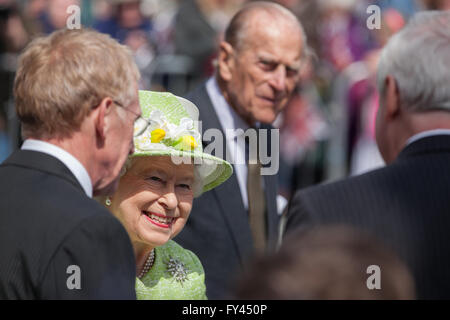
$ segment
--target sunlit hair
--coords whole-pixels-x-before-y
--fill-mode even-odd
[[[92,107],[97,106],[106,96],[118,101],[125,105],[131,104],[137,93],[136,83],[140,77],[138,69],[128,48],[120,44],[109,36],[88,29],[72,30],[65,30],[57,31],[46,37],[38,38],[31,42],[20,57],[14,87],[14,92],[17,114],[22,123],[22,131],[24,138],[31,137],[41,138],[50,137],[65,138],[78,129],[84,119],[90,112]]]
[[[403,29],[392,37],[382,51],[378,67],[377,82],[380,93],[384,92],[385,80],[388,74],[394,78],[398,86],[401,104],[410,111],[423,111],[435,109],[450,110],[450,92],[449,88],[450,80],[450,13],[433,11],[417,13]]]

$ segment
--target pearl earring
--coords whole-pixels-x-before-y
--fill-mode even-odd
[[[111,200],[108,196],[106,200],[105,199],[105,204],[108,206],[112,205],[111,204]]]

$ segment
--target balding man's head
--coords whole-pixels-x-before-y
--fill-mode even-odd
[[[274,121],[277,115],[286,105],[299,79],[299,71],[306,54],[306,38],[301,25],[297,18],[287,9],[277,4],[266,2],[255,2],[246,6],[235,15],[226,30],[225,39],[220,46],[218,66],[218,81],[225,98],[232,107],[251,125],[257,122],[270,123]]]
[[[306,35],[301,24],[295,15],[290,11],[284,7],[275,3],[267,2],[255,2],[243,7],[232,19],[225,32],[225,41],[232,45],[235,49],[240,49],[249,43],[246,42],[251,41],[251,38],[247,38],[248,32],[252,30],[250,26],[256,22],[261,22],[267,25],[268,22],[275,23],[281,23],[287,25],[291,25],[291,28],[298,29],[302,36],[304,42],[306,43]],[[306,51],[306,46],[304,46],[302,50]]]

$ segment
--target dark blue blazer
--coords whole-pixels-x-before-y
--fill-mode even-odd
[[[135,299],[135,263],[133,250],[128,235],[118,220],[96,201],[87,197],[81,186],[71,172],[61,161],[45,153],[23,150],[19,150],[10,156],[0,167],[0,299]],[[80,288],[74,286],[79,275]],[[79,267],[78,271],[69,266]]]

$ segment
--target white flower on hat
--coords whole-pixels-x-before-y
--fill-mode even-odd
[[[184,151],[191,151],[198,147],[198,142],[201,141],[201,134],[195,129],[193,120],[189,118],[182,118],[178,126],[169,122],[163,114],[158,109],[151,112],[148,120],[150,124],[146,130],[142,134],[135,138],[135,148],[143,151],[152,150],[166,150],[172,148]],[[146,124],[146,121],[137,121],[135,128],[135,132],[138,132],[142,130]]]

